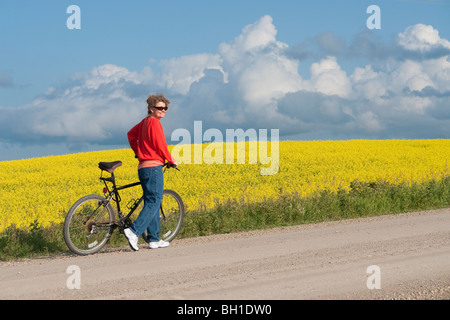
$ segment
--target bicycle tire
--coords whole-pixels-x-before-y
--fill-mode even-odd
[[[69,210],[65,218],[63,230],[64,239],[66,244],[71,251],[79,255],[87,255],[99,252],[107,243],[113,231],[112,223],[115,217],[114,210],[111,205],[107,202],[105,198],[98,195],[87,195],[76,201]]]
[[[181,197],[175,191],[167,189],[163,189],[163,198],[161,203],[160,214],[160,223],[161,227],[160,238],[165,241],[171,242],[178,234],[181,229],[183,223],[185,212],[184,204]],[[147,244],[149,241],[147,238],[147,232],[145,231],[142,236],[142,237]]]

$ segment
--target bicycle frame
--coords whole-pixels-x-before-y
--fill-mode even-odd
[[[107,200],[106,206],[113,200],[116,204],[118,217],[118,221],[114,222],[113,226],[126,227],[127,222],[131,224],[130,217],[134,212],[143,200],[143,195],[137,200],[130,200],[135,202],[129,207],[130,211],[126,216],[123,215],[121,209],[120,205],[121,199],[119,194],[119,190],[122,190],[140,185],[142,183],[137,182],[117,187],[115,179],[114,171],[110,173],[112,175],[109,177],[103,177],[103,168],[102,170],[100,180],[104,181],[105,187],[103,191]],[[163,208],[161,202],[160,208],[160,212],[164,221],[166,220]],[[163,165],[164,171],[169,167],[167,162]],[[112,183],[112,189],[111,191],[107,183],[108,182]],[[179,169],[175,167],[175,169],[179,171]],[[108,196],[105,195],[108,193]]]
[[[141,196],[138,200],[134,200],[134,204],[130,209],[130,211],[125,217],[122,213],[120,204],[121,200],[119,193],[120,190],[122,190],[140,185],[142,183],[137,182],[117,187],[115,179],[114,172],[112,172],[110,177],[106,177],[101,176],[100,179],[104,182],[105,186],[104,190],[103,190],[108,204],[113,200],[116,204],[118,217],[119,219],[119,224],[124,221],[125,221],[131,216],[142,201],[143,197]],[[108,185],[107,182],[113,183],[111,191]],[[108,193],[108,196],[105,194]],[[102,174],[103,176],[103,169]]]

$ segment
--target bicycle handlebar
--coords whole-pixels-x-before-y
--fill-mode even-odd
[[[174,164],[172,164],[168,162],[166,162],[163,166],[163,167],[172,168],[176,169],[176,170],[180,171],[180,169],[178,169],[178,167]]]

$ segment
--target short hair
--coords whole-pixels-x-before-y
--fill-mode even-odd
[[[163,94],[159,93],[157,94],[151,95],[147,98],[148,110],[148,114],[151,114],[151,108],[155,107],[158,102],[164,102],[167,107],[170,103],[170,102]]]

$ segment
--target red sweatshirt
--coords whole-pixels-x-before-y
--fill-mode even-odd
[[[159,165],[163,165],[166,159],[169,163],[174,163],[176,162],[168,150],[167,144],[165,140],[165,137],[161,123],[158,119],[151,117],[146,117],[129,131],[127,135],[131,148],[138,157],[139,161],[139,168],[154,166]]]

